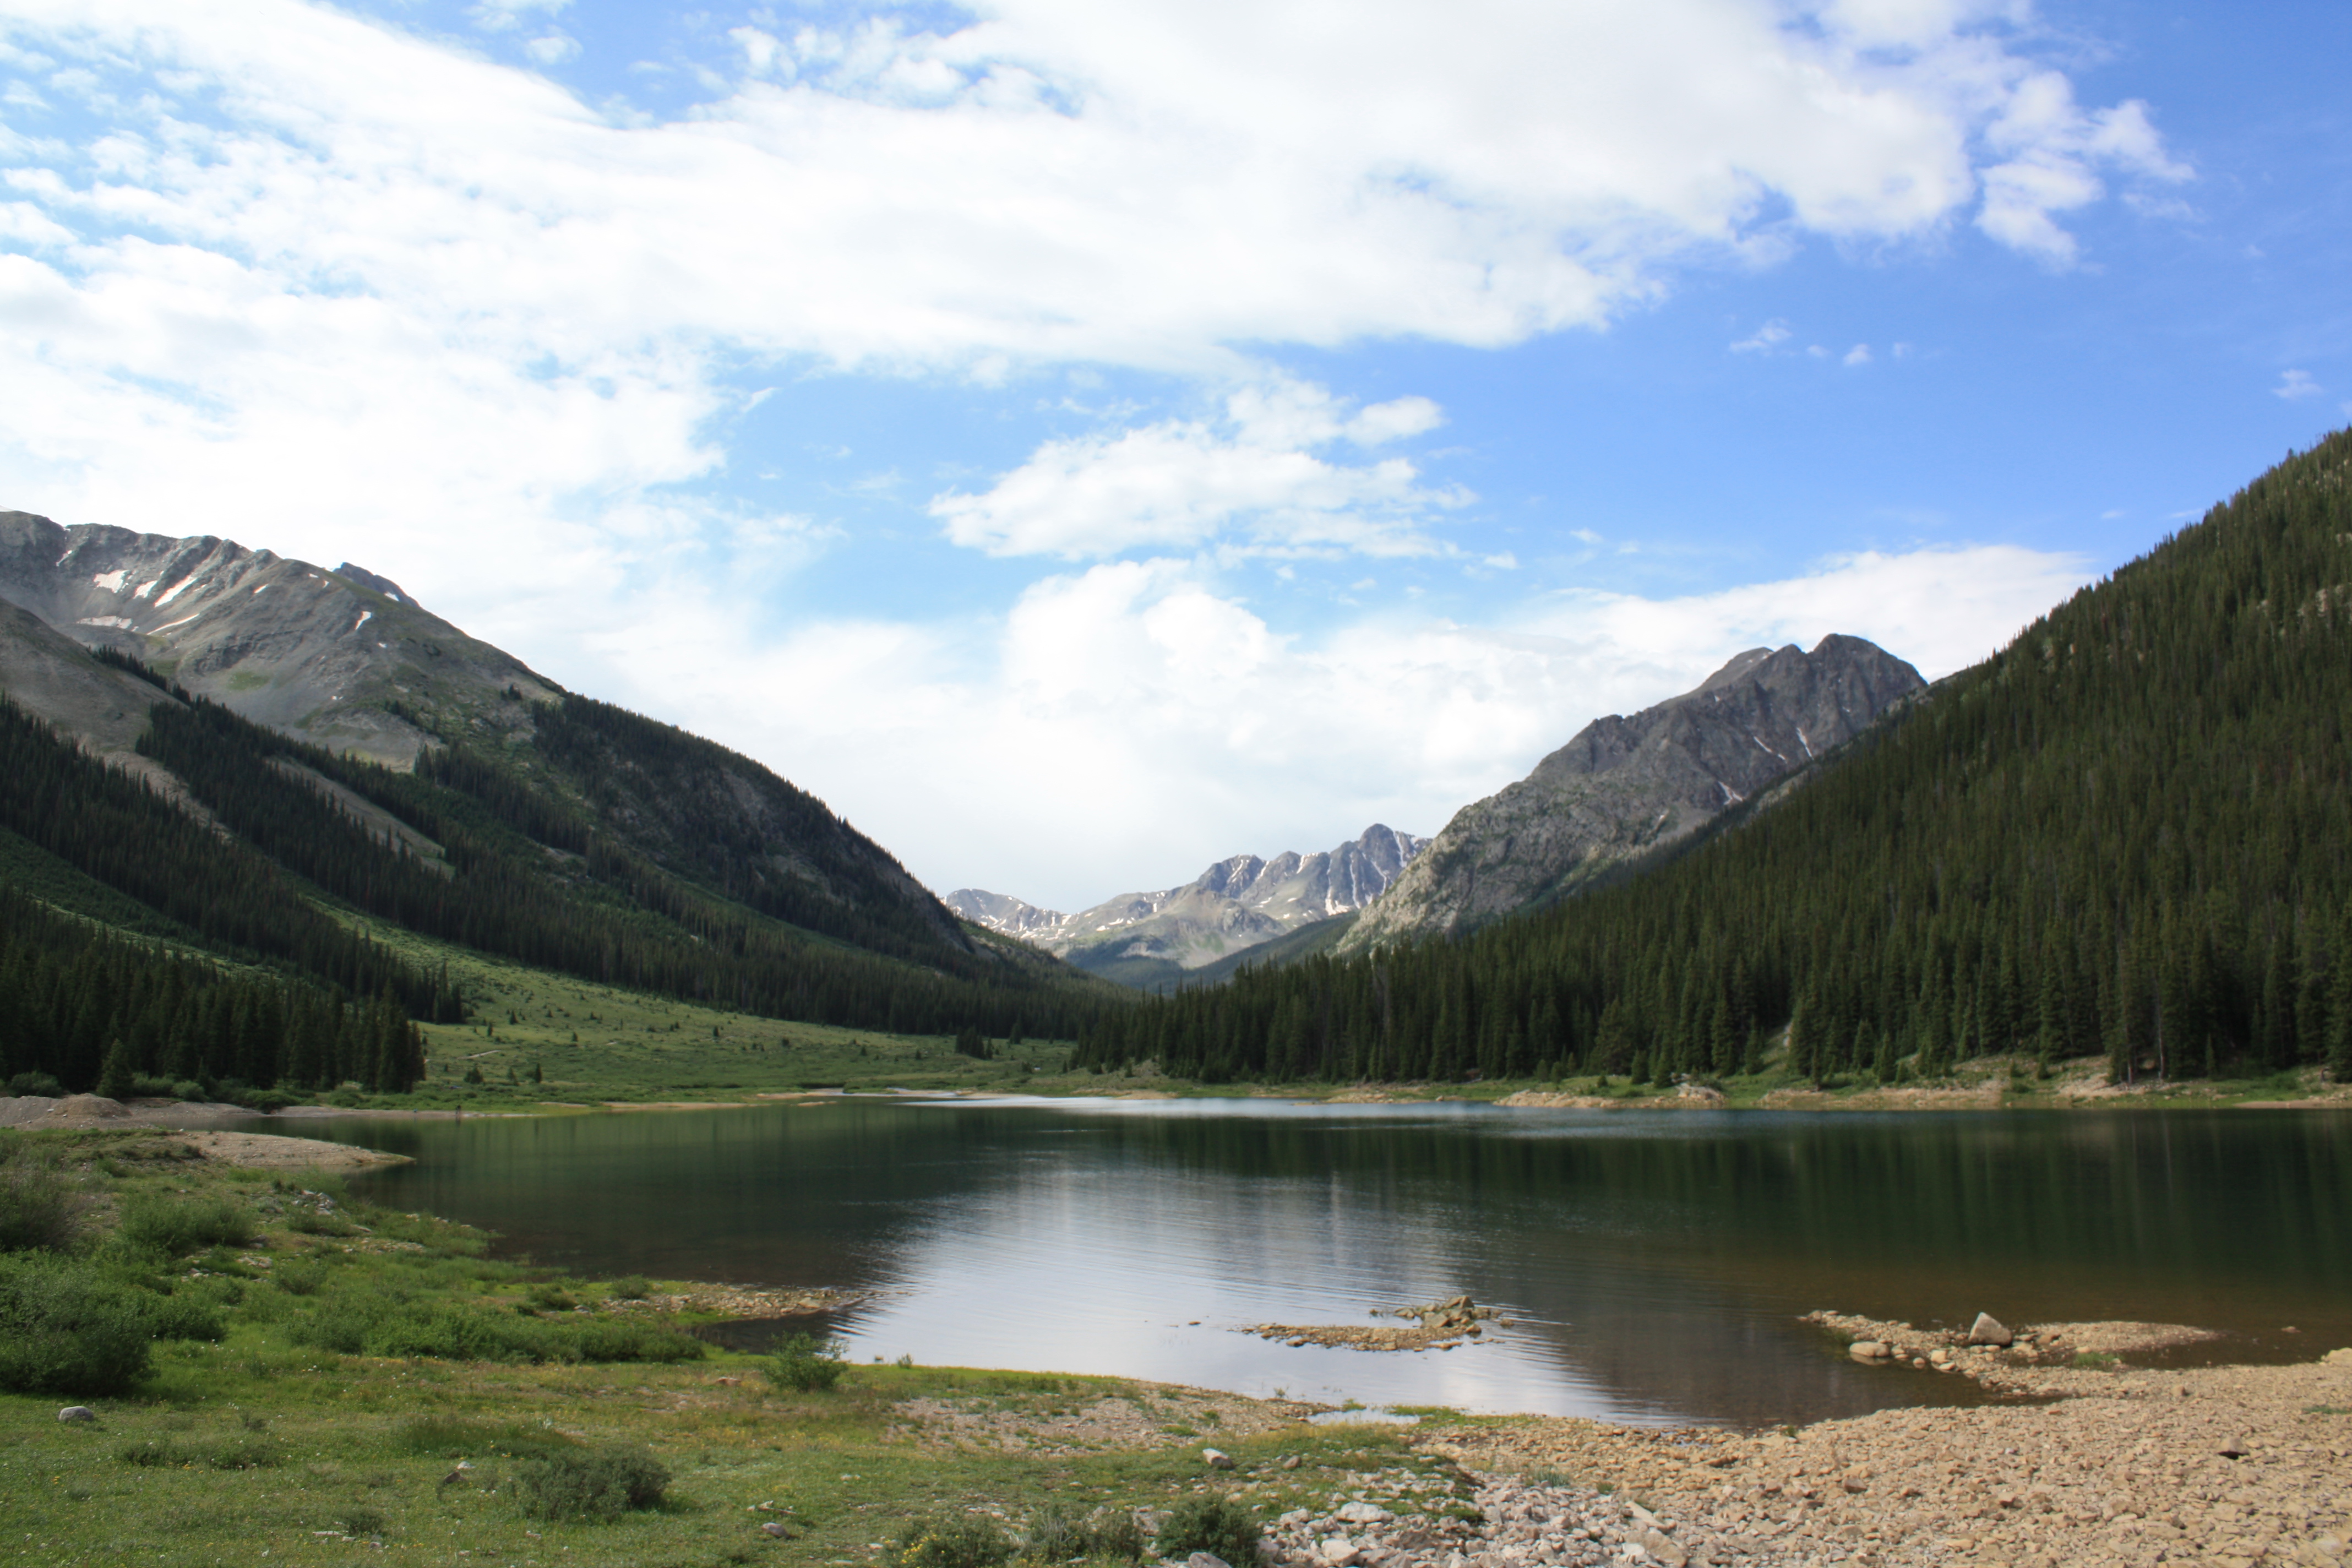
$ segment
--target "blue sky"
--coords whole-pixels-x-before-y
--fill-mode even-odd
[[[1207,0],[888,6],[0,0],[0,506],[366,564],[561,681],[714,734],[817,792],[940,890],[974,884],[1064,909],[1180,880],[1229,853],[1326,848],[1375,820],[1428,834],[1594,718],[1683,690],[1742,647],[1855,631],[1940,674],[1983,655],[2065,592],[2144,551],[2280,456],[2352,417],[2352,136],[2337,80],[2352,36],[2346,7],[1928,0],[1618,0],[1269,8]]]

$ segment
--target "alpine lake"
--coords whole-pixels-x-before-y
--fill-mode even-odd
[[[2167,1353],[2176,1361],[2302,1361],[2352,1342],[2352,1116],[2332,1111],[1625,1112],[1243,1100],[958,1100],[833,1096],[751,1108],[453,1121],[351,1118],[271,1128],[389,1150],[416,1162],[353,1179],[371,1199],[490,1227],[504,1251],[581,1272],[861,1292],[859,1302],[829,1317],[718,1330],[745,1349],[783,1331],[834,1335],[850,1359],[1106,1373],[1339,1404],[1567,1415],[1637,1424],[1777,1425],[1979,1396],[1965,1378],[1850,1362],[1838,1340],[1797,1320],[1814,1308],[1964,1328],[1982,1310],[2011,1324],[2122,1320],[2202,1325],[2221,1338]],[[1373,1313],[1466,1294],[1506,1319],[1454,1350],[1382,1352],[1263,1339],[1252,1325],[1395,1325]]]

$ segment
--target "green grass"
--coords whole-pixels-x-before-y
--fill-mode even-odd
[[[924,1438],[909,1400],[1021,1423],[1042,1423],[1108,1398],[1199,1429],[1215,1414],[1208,1395],[1108,1378],[888,1364],[846,1366],[831,1391],[778,1389],[761,1375],[762,1359],[714,1349],[692,1363],[345,1354],[305,1331],[338,1299],[394,1299],[424,1310],[555,1325],[635,1315],[615,1304],[641,1283],[572,1278],[490,1255],[489,1237],[433,1217],[372,1207],[317,1174],[283,1178],[174,1157],[171,1139],[144,1131],[16,1134],[56,1157],[88,1190],[95,1219],[82,1255],[136,1289],[207,1303],[226,1325],[220,1339],[157,1342],[151,1373],[124,1396],[83,1398],[100,1419],[66,1426],[55,1415],[72,1395],[0,1394],[0,1516],[22,1561],[184,1565],[342,1560],[354,1540],[463,1563],[677,1564],[870,1563],[914,1521],[993,1510],[1020,1532],[1057,1509],[1065,1520],[1146,1506],[1165,1510],[1225,1494],[1257,1521],[1359,1492],[1392,1504],[1404,1497],[1381,1478],[1449,1476],[1442,1461],[1414,1454],[1395,1429],[1286,1426],[1265,1436],[1217,1437],[1237,1468],[1206,1474],[1196,1444],[1061,1452],[1045,1436],[1001,1451]],[[331,1192],[354,1231],[342,1237],[298,1228],[308,1192]],[[627,1507],[629,1489],[658,1471],[667,1480],[652,1506]],[[125,1212],[150,1216],[136,1246],[111,1227]],[[198,1216],[182,1223],[157,1217],[176,1203]],[[251,1227],[241,1245],[207,1239]],[[546,1310],[558,1298],[594,1312]],[[1426,1509],[1461,1506],[1432,1494]]]

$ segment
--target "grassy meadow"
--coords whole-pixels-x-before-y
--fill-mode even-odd
[[[134,1370],[99,1358],[56,1382],[58,1362],[0,1351],[0,1562],[169,1565],[349,1561],[355,1550],[452,1563],[687,1565],[772,1563],[957,1568],[920,1538],[974,1523],[1013,1543],[1038,1536],[1049,1515],[1101,1521],[1201,1508],[1216,1499],[1255,1521],[1347,1497],[1462,1499],[1461,1477],[1383,1427],[1309,1426],[1300,1412],[1227,1395],[1107,1378],[835,1363],[817,1387],[793,1389],[779,1358],[736,1353],[692,1336],[693,1321],[648,1310],[659,1281],[580,1279],[491,1256],[481,1232],[352,1200],[329,1177],[241,1170],[194,1157],[168,1132],[23,1132],[0,1138],[0,1226],[62,1200],[66,1228],[0,1259],[0,1333],[18,1346],[56,1341],[70,1312],[25,1289],[27,1279],[79,1278],[86,1323],[110,1300],[142,1325]],[[1116,1562],[1147,1541],[1112,1538],[1091,1554]],[[1201,1448],[1213,1442],[1235,1460],[1230,1471],[1208,1470]],[[60,1422],[70,1404],[91,1409],[93,1420]]]

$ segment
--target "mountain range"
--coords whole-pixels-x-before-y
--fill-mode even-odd
[[[1313,855],[1285,852],[1266,860],[1245,853],[1214,863],[1191,882],[1162,890],[1122,894],[1076,913],[1058,913],[1008,896],[969,888],[949,893],[944,902],[969,921],[1045,950],[1082,969],[1144,989],[1164,989],[1190,974],[1278,939],[1300,928],[1354,913],[1378,899],[1428,842],[1423,838],[1375,824],[1354,840]]]
[[[1528,781],[1570,802],[1658,745],[1654,781],[1711,816],[1549,904],[1442,941],[1397,942],[1286,966],[1252,965],[1215,990],[1191,989],[1104,1016],[1079,1056],[1100,1068],[1150,1058],[1172,1075],[1211,1080],[1521,1079],[1623,1074],[1658,1084],[1757,1073],[1765,1055],[1815,1081],[1935,1082],[1970,1058],[2105,1056],[2111,1078],[2294,1074],[2352,1074],[2352,431],[2284,461],[2195,524],[2047,613],[1992,657],[1921,690],[1907,668],[1844,640],[1736,662],[1687,700],[1592,729]],[[1475,919],[1479,889],[1507,872],[1516,896],[1548,897],[1591,857],[1480,858],[1519,822],[1550,822],[1525,787],[1472,812],[1461,852],[1443,834],[1381,900],[1414,895],[1435,921]],[[1775,755],[1749,776],[1727,770],[1744,751]]]
[[[1122,994],[1027,947],[962,921],[872,839],[764,765],[673,727],[573,693],[425,611],[394,583],[349,563],[332,571],[210,537],[184,539],[58,523],[20,511],[0,515],[0,892],[37,896],[5,907],[0,951],[36,952],[70,942],[72,915],[157,935],[277,973],[260,1002],[284,1025],[384,995],[412,1016],[446,1019],[465,1005],[436,975],[375,940],[388,927],[573,975],[775,1016],[906,1033],[1074,1034],[1081,1017]],[[87,1088],[106,1042],[87,1031],[30,1042],[39,1072]],[[350,1063],[347,1045],[281,1049],[257,1082],[266,1087],[290,1061]],[[138,1023],[139,1054],[199,1026],[193,1013]],[[397,1048],[357,1047],[361,1078],[398,1083]],[[202,985],[155,979],[173,1007],[196,1008]],[[137,955],[117,954],[132,1000],[143,995]]]

